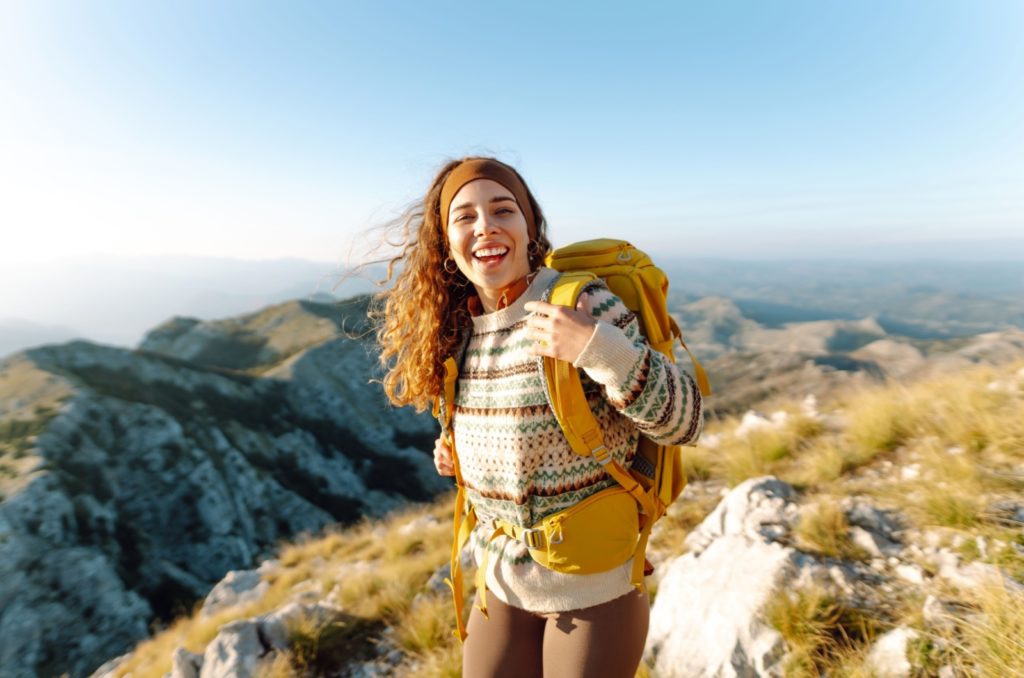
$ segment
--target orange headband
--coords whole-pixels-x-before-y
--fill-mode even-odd
[[[533,212],[525,185],[513,169],[499,161],[488,159],[473,159],[462,162],[451,171],[442,186],[440,204],[440,213],[442,226],[446,231],[448,223],[448,215],[451,203],[456,194],[465,184],[478,179],[490,179],[502,185],[512,193],[525,217],[530,237],[535,238],[537,231]]]

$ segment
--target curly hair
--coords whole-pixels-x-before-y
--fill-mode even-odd
[[[464,331],[471,325],[466,299],[477,292],[460,270],[450,273],[443,266],[450,253],[448,239],[442,230],[440,210],[441,189],[450,172],[465,160],[484,159],[477,155],[447,162],[436,175],[421,203],[414,204],[386,229],[396,234],[400,253],[388,260],[385,284],[393,280],[394,284],[375,296],[371,317],[377,322],[377,340],[381,349],[379,359],[386,373],[382,381],[385,393],[391,403],[398,406],[413,405],[418,412],[425,410],[442,388],[444,360],[455,351]],[[541,208],[527,185],[526,192],[535,218],[536,232],[529,256],[530,271],[540,267],[551,246],[546,234],[546,224]]]

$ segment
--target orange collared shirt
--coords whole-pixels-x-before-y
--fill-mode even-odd
[[[504,290],[498,300],[495,310],[500,310],[512,304],[529,286],[538,271],[535,270],[511,284]],[[474,316],[480,315],[484,312],[482,304],[478,295],[471,295],[467,300],[467,305],[471,315]]]

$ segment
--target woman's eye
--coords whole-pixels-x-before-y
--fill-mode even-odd
[[[469,214],[465,214],[465,213],[460,215],[455,218],[455,221],[459,221],[470,216]]]
[[[513,210],[510,208],[504,207],[506,208],[501,208],[497,210],[497,213],[513,213]]]

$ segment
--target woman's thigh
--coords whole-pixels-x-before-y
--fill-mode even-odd
[[[477,608],[479,598],[475,598],[467,625],[467,635],[463,648],[463,678],[542,678],[542,647],[547,620],[532,613],[505,604],[492,593],[488,597],[488,618],[484,618]]]
[[[635,591],[598,606],[551,615],[546,624],[543,645],[543,670],[545,676],[563,678],[633,678],[641,659],[647,635],[650,611],[649,595],[646,590]]]

